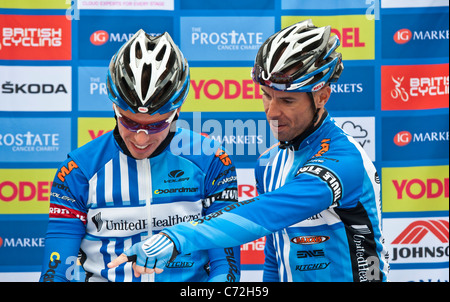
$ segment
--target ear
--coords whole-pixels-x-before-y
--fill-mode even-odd
[[[329,85],[327,85],[318,91],[314,93],[314,99],[316,104],[316,108],[323,108],[327,102],[331,94],[331,89]]]

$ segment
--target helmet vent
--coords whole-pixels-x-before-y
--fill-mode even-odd
[[[286,38],[287,37],[291,34],[294,29],[295,31],[295,28],[293,27],[287,31],[286,32],[282,37],[282,38]]]
[[[144,99],[147,94],[147,92],[149,88],[151,76],[152,68],[151,64],[148,64],[144,63],[141,81],[141,94]]]
[[[156,44],[149,41],[147,43],[147,48],[149,51],[153,51],[156,46]]]
[[[141,47],[139,43],[136,43],[135,46],[135,55],[137,59],[142,59],[143,55],[142,56],[142,51]]]
[[[157,55],[155,59],[158,61],[162,61],[164,57],[166,50],[166,49],[167,48],[165,44],[161,49]]]

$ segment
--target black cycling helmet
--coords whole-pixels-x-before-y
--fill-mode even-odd
[[[190,84],[189,67],[187,61],[168,33],[157,36],[150,36],[140,29],[128,42],[124,44],[112,58],[110,62],[107,77],[107,86],[109,98],[123,110],[129,110],[135,113],[164,114],[180,107],[187,96]]]
[[[313,92],[318,90],[326,84],[330,82],[335,82],[339,77],[343,69],[342,55],[334,50],[340,45],[339,38],[335,36],[330,37],[331,30],[331,26],[321,27],[317,27],[313,25],[312,21],[309,19],[290,26],[277,32],[266,40],[260,48],[257,54],[254,66],[252,70],[252,77],[255,82],[261,85],[270,87],[276,90],[298,92]],[[290,70],[296,70],[289,75]]]

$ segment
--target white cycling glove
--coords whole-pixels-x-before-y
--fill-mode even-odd
[[[178,253],[172,240],[167,236],[163,234],[157,234],[144,241],[135,244],[129,249],[123,253],[128,257],[128,261],[135,261],[137,265],[151,269],[159,269],[164,270],[167,263],[171,261],[176,257]]]

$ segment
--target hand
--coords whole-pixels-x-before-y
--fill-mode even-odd
[[[175,248],[173,241],[166,235],[161,233],[153,236],[146,240],[133,245],[133,246],[108,264],[108,268],[114,268],[125,262],[133,261],[133,268],[135,276],[138,277],[142,274],[161,273],[164,269],[167,263],[173,260],[178,253]]]

